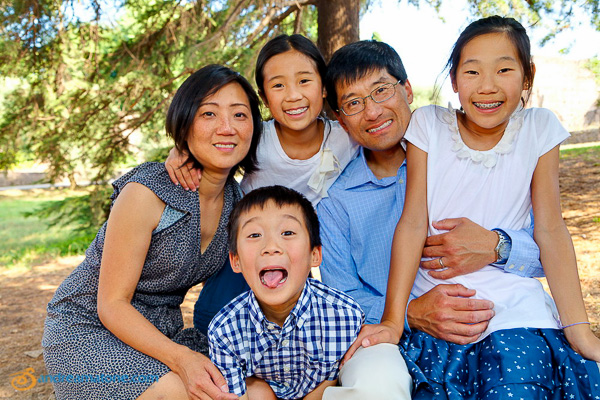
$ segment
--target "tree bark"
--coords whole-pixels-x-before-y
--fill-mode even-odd
[[[318,38],[317,43],[327,62],[331,58],[332,54],[339,48],[345,45],[359,40],[359,14],[360,4],[359,0],[317,0],[318,14]]]

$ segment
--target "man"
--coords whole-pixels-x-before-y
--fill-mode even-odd
[[[412,89],[399,56],[388,44],[371,41],[361,41],[343,47],[334,54],[329,64],[326,82],[328,102],[337,115],[340,123],[353,139],[362,146],[359,156],[348,165],[317,207],[324,246],[321,273],[324,282],[353,296],[365,311],[367,323],[379,323],[384,309],[393,233],[402,211],[406,186],[406,171],[405,154],[402,139],[410,121],[411,114],[409,106],[413,99]],[[529,276],[539,276],[543,273],[539,258],[539,250],[528,232],[489,231],[466,219],[459,218],[438,221],[435,227],[449,232],[428,238],[423,255],[435,258],[422,264],[431,270],[434,277],[442,279],[474,271],[492,263],[507,271]],[[419,329],[436,337],[462,344],[473,342],[486,328],[493,315],[493,305],[490,301],[471,298],[476,292],[460,285],[440,285],[408,304],[406,329]],[[344,381],[349,370],[365,368],[354,363],[351,368],[352,358],[343,368],[340,377],[343,386],[354,386]]]

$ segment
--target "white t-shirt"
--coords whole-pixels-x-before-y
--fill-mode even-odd
[[[256,188],[273,185],[282,185],[302,193],[315,207],[322,198],[327,196],[327,191],[349,162],[358,154],[358,144],[353,141],[337,121],[324,121],[324,139],[318,152],[308,159],[303,160],[290,158],[283,149],[279,141],[275,127],[274,119],[263,123],[263,134],[257,150],[258,171],[242,179],[241,187],[244,194]]]
[[[415,111],[405,136],[407,140],[428,154],[427,165],[427,195],[429,226],[429,235],[441,233],[432,226],[432,222],[446,218],[466,217],[487,229],[496,228],[518,230],[530,226],[531,195],[530,188],[533,174],[539,158],[570,136],[550,110],[537,108],[525,109],[520,107],[513,113],[502,138],[493,149],[486,151],[471,150],[462,140],[458,128],[455,110],[434,106],[426,106]],[[478,271],[447,280],[435,280],[423,268],[419,269],[412,291],[418,297],[438,284],[447,283],[458,283],[478,291],[475,298],[487,299],[494,302],[495,315],[481,339],[494,331],[519,327],[558,328],[556,307],[537,279],[518,276],[489,265]]]

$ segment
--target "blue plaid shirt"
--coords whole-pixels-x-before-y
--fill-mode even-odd
[[[252,291],[244,293],[234,299],[216,315],[209,326],[210,359],[219,369],[227,381],[231,392],[241,397],[246,391],[245,378],[252,376],[263,379],[270,385],[279,399],[295,399],[302,398],[324,381],[337,379],[340,360],[357,336],[364,318],[361,308],[352,298],[313,279],[309,278],[297,303],[282,327],[266,319]]]
[[[320,222],[320,232],[323,245],[323,261],[320,267],[322,281],[352,296],[362,307],[366,315],[366,323],[379,323],[383,313],[389,271],[393,234],[403,209],[406,189],[406,161],[401,165],[396,176],[377,179],[366,163],[363,147],[359,155],[351,161],[329,190],[328,197],[323,198],[317,206],[317,212]],[[539,261],[539,250],[532,237],[525,231],[504,230],[513,242],[510,256],[505,266],[498,266],[506,271],[524,276],[543,276],[543,270]]]

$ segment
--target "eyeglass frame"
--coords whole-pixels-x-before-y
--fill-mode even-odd
[[[344,113],[344,115],[349,116],[357,115],[358,114],[365,110],[366,106],[366,99],[369,98],[375,103],[379,104],[384,102],[390,99],[395,95],[396,91],[395,87],[403,81],[401,79],[394,83],[386,83],[379,86],[373,89],[368,96],[362,97],[356,97],[348,100],[343,103],[337,111],[339,113],[340,111]],[[373,93],[386,85],[392,85],[393,93],[389,97],[385,99],[380,101],[376,101],[373,97]],[[343,109],[344,105],[352,101],[358,100],[358,99],[362,100],[363,108],[359,111],[355,113],[351,114],[346,113]]]

